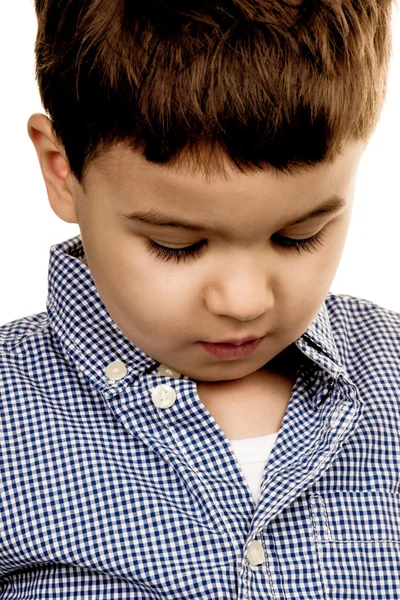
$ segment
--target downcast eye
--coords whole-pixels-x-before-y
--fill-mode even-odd
[[[164,261],[173,260],[176,262],[184,261],[188,258],[196,258],[200,255],[202,250],[208,243],[205,239],[188,247],[180,248],[172,248],[163,246],[147,238],[147,250],[151,255],[155,254],[156,258]],[[316,234],[309,238],[297,240],[276,234],[271,238],[275,246],[284,248],[287,251],[296,251],[300,253],[307,251],[311,252],[323,244],[323,229]]]

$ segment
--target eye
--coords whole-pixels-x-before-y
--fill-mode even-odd
[[[166,261],[173,259],[177,262],[184,260],[189,257],[195,258],[200,254],[202,247],[208,242],[202,241],[197,243],[191,246],[183,248],[177,248],[177,249],[165,247],[156,243],[151,239],[146,240],[147,244],[147,248],[150,255],[156,253],[156,258]]]
[[[206,239],[188,247],[180,248],[171,248],[160,245],[150,239],[147,239],[147,249],[150,255],[156,254],[156,258],[165,261],[173,259],[176,262],[184,261],[188,258],[195,258],[200,254],[203,247],[207,244]],[[323,244],[323,229],[315,235],[309,238],[297,240],[276,234],[271,238],[274,244],[285,249],[285,251],[296,251],[300,253],[307,251],[311,252]]]

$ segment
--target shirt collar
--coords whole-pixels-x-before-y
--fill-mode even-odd
[[[79,370],[90,380],[91,384],[105,395],[109,397],[117,393],[119,387],[128,385],[143,372],[154,368],[160,364],[141,350],[125,337],[108,312],[99,295],[86,261],[81,234],[50,247],[50,254],[48,280],[48,293],[46,305],[50,324],[56,334],[68,359],[74,362]],[[335,378],[341,373],[346,377],[334,338],[325,299],[316,316],[302,336],[296,340],[295,344],[300,351]],[[115,360],[120,360],[127,367],[127,372],[122,381],[114,381],[109,378],[106,370]]]

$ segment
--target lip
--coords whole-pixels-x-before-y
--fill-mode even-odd
[[[247,358],[254,354],[266,336],[254,339],[240,345],[223,343],[214,343],[200,342],[203,349],[210,355],[219,360],[235,360]]]
[[[222,344],[226,344],[238,346],[242,345],[248,342],[253,341],[260,339],[261,339],[266,336],[265,335],[263,336],[254,336],[241,339],[242,340],[228,339],[223,341],[213,342],[204,342],[202,343],[213,344],[218,344],[218,345]]]

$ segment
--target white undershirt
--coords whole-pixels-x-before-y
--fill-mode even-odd
[[[236,440],[229,440],[234,451],[249,486],[255,502],[257,503],[260,493],[260,488],[264,467],[268,459],[279,432],[259,437]]]

